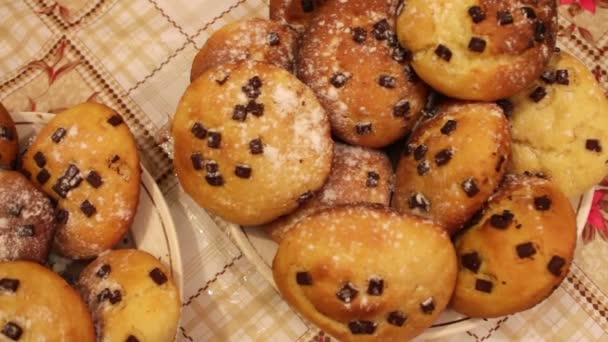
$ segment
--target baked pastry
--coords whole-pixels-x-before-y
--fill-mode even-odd
[[[0,261],[27,260],[45,263],[48,256],[55,232],[54,209],[48,197],[21,174],[15,171],[0,170]]]
[[[325,208],[338,205],[360,203],[374,203],[389,206],[393,181],[393,172],[391,164],[386,154],[380,151],[336,143],[334,147],[334,152],[331,173],[323,188],[311,199],[294,212],[269,224],[265,228],[274,241],[280,242],[288,231],[301,219]]]
[[[411,137],[396,171],[396,183],[393,206],[400,211],[420,215],[434,220],[446,228],[450,235],[454,233],[478,211],[502,181],[510,159],[511,147],[511,138],[508,121],[499,107],[494,104],[478,103],[453,103],[439,106],[437,116],[421,124]]]
[[[320,8],[303,40],[297,64],[298,76],[311,87],[329,113],[334,134],[350,144],[371,147],[384,147],[404,136],[414,125],[424,104],[428,91],[427,87],[418,79],[408,65],[409,53],[400,47],[392,26],[394,19],[394,1],[380,0],[350,0],[346,1],[330,1]]]
[[[76,106],[56,115],[39,133],[23,158],[23,168],[46,193],[58,202],[56,221],[58,225],[55,244],[59,252],[69,257],[79,259],[93,257],[106,250],[113,248],[128,230],[134,219],[139,199],[141,169],[135,140],[123,118],[111,109],[101,104],[85,103]]]
[[[302,220],[289,232],[281,243],[273,263],[273,275],[278,288],[285,300],[306,318],[341,341],[404,341],[412,338],[434,323],[449,301],[455,284],[457,265],[453,244],[440,226],[413,216],[398,214],[381,206],[363,205],[350,205],[324,210]]]
[[[79,295],[65,280],[50,270],[36,263],[24,261],[14,261],[12,262],[0,262],[0,341],[73,341],[92,342],[96,340],[91,316]]]
[[[526,171],[537,173],[541,172],[552,179],[567,196],[578,196],[600,182],[608,173],[608,102],[600,85],[582,63],[567,53],[562,52],[555,55],[542,77],[523,91],[506,102],[512,110],[513,158],[512,168],[514,172],[522,173]]]
[[[269,64],[248,62],[237,64],[228,64],[209,70],[189,86],[179,104],[173,123],[174,148],[175,152],[174,161],[178,177],[183,187],[201,206],[231,222],[244,225],[255,225],[267,223],[292,211],[312,197],[315,191],[322,187],[330,173],[333,147],[327,115],[312,92],[291,74],[285,70]]]
[[[12,168],[15,162],[18,152],[18,135],[13,121],[9,114],[0,102],[0,168]]]
[[[493,101],[513,95],[540,76],[548,62],[556,43],[557,21],[556,1],[550,0],[527,1],[513,0],[445,1],[441,0],[407,0],[397,20],[397,32],[401,43],[413,53],[413,66],[419,76],[433,88],[449,96],[460,99]]]
[[[99,341],[174,341],[180,314],[181,306],[179,293],[169,271],[153,256],[141,250],[114,250],[100,256],[83,271],[80,277],[78,286],[93,315]]]
[[[451,304],[454,310],[472,317],[495,317],[512,314],[532,307],[546,298],[556,289],[566,276],[573,257],[576,241],[576,218],[569,200],[555,185],[544,179],[520,176],[509,176],[500,191],[492,197],[487,208],[476,224],[455,242],[460,265],[456,289]]]
[[[198,53],[193,61],[191,73],[192,82],[207,70],[225,63],[233,63],[247,60],[270,63],[283,68],[289,71],[293,71],[295,54],[297,43],[296,34],[286,26],[274,21],[257,18],[242,21],[235,22],[225,26],[212,34]]]
[[[298,32],[303,33],[307,28],[313,16],[321,5],[322,5],[328,0],[270,0],[269,11],[270,19],[276,21],[287,24]]]

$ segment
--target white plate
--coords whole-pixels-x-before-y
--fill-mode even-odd
[[[254,228],[247,229],[234,224],[227,224],[230,228],[229,232],[247,259],[249,259],[266,280],[276,289],[276,285],[273,278],[272,269],[272,262],[277,250],[278,246],[263,230]],[[474,328],[483,321],[479,319],[473,319],[449,309],[444,311],[436,323],[417,338],[422,339],[431,339],[449,336],[454,334],[461,333]],[[584,228],[590,210],[594,191],[589,191],[579,198],[571,199],[571,203],[577,214],[577,223],[578,235],[580,236]]]
[[[183,279],[181,255],[175,227],[166,203],[160,190],[147,170],[142,165],[142,175],[139,204],[136,217],[131,230],[131,240],[136,248],[150,253],[155,256],[169,268],[183,299]],[[17,127],[21,147],[26,146],[31,138],[41,130],[54,115],[46,113],[22,112],[11,115]]]

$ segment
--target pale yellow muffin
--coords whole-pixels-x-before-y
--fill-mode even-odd
[[[178,290],[167,268],[153,256],[141,250],[114,250],[100,256],[85,269],[80,276],[78,284],[82,296],[91,310],[97,331],[98,341],[116,341],[139,342],[152,341],[167,342],[175,340],[181,309],[181,304]]]
[[[397,30],[401,43],[413,52],[413,67],[421,78],[435,89],[451,97],[462,99],[492,101],[513,95],[538,78],[548,62],[555,45],[557,26],[556,2],[552,0],[529,1],[525,0],[462,0],[458,1],[444,0],[407,0],[397,22]]]
[[[209,70],[189,86],[179,104],[173,123],[173,131],[175,155],[174,162],[178,177],[186,192],[203,207],[231,222],[244,225],[255,225],[267,223],[294,210],[301,204],[306,202],[323,186],[330,172],[333,152],[329,121],[325,112],[310,89],[286,70],[264,63],[243,62],[239,64],[227,64]]]
[[[13,121],[9,114],[0,102],[0,168],[13,168],[18,152],[18,135]]]
[[[273,263],[273,275],[278,288],[285,300],[306,318],[340,341],[406,341],[421,333],[435,322],[448,303],[453,291],[457,273],[457,262],[453,246],[447,234],[438,225],[413,216],[399,214],[381,206],[363,205],[349,205],[324,210],[302,220],[289,232],[281,243]]]
[[[454,310],[472,317],[497,317],[512,314],[532,307],[548,297],[559,285],[567,275],[574,253],[576,242],[576,217],[568,198],[553,184],[549,181],[531,176],[509,176],[501,189],[490,201],[487,209],[476,224],[455,241],[460,267],[456,288],[451,304]]]
[[[532,84],[519,94],[510,99],[512,106],[513,157],[512,170],[519,173],[527,171],[534,173],[542,172],[553,180],[558,187],[569,196],[577,196],[599,183],[608,173],[608,101],[601,87],[584,64],[564,51],[554,56],[543,77]]]
[[[56,221],[58,225],[55,240],[55,245],[60,253],[72,258],[89,258],[114,247],[129,229],[135,217],[139,199],[141,169],[135,140],[127,125],[119,114],[102,104],[83,103],[58,114],[41,130],[23,158],[23,168],[32,176],[32,180],[38,185],[51,197],[58,202]]]
[[[24,261],[14,261],[12,262],[0,262],[0,341],[68,341],[91,342],[95,341],[95,333],[91,315],[88,311],[86,305],[77,292],[62,278],[50,270],[36,263]]]

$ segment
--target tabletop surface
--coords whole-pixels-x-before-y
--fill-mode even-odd
[[[184,307],[178,341],[327,341],[328,337],[298,317],[246,259],[238,248],[218,225],[183,192],[173,172],[170,151],[167,147],[168,122],[189,82],[191,60],[213,31],[228,23],[253,16],[267,17],[268,0],[0,0],[0,100],[10,112],[29,111],[56,112],[85,101],[106,103],[124,116],[138,141],[144,163],[162,189],[174,218],[179,235],[184,266]],[[504,318],[487,320],[475,329],[446,339],[459,341],[512,340],[581,341],[608,340],[608,269],[604,266],[608,256],[607,240],[608,192],[597,190],[591,219],[577,248],[575,261],[570,273],[562,285],[548,300],[526,312]],[[603,86],[608,90],[608,0],[564,0],[560,10],[560,29],[558,45],[580,58],[594,73]]]

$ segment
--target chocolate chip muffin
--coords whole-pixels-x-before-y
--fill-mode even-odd
[[[83,271],[80,277],[78,286],[93,315],[99,341],[126,341],[130,342],[145,341],[174,341],[181,310],[180,296],[169,271],[153,256],[141,250],[114,250],[100,256]]]
[[[18,152],[18,137],[14,122],[7,111],[0,102],[0,168],[8,169],[13,168]]]
[[[449,96],[460,99],[492,101],[510,96],[521,90],[540,76],[548,62],[555,45],[557,26],[556,2],[552,0],[529,1],[525,0],[507,0],[501,1],[487,0],[448,1],[438,0],[407,0],[397,20],[397,30],[400,42],[413,53],[413,67],[421,78],[435,89]]]
[[[427,87],[419,80],[408,64],[411,54],[400,46],[393,28],[395,7],[393,1],[381,0],[330,1],[319,9],[303,39],[297,64],[298,76],[311,87],[329,113],[334,134],[349,144],[371,147],[384,147],[404,136],[414,125],[423,107],[428,91]]]
[[[91,316],[79,295],[65,280],[50,270],[36,263],[24,261],[0,262],[0,341],[74,341],[91,342],[95,341],[95,334]]]
[[[520,173],[527,171],[534,173],[542,173],[551,178],[559,188],[569,196],[578,196],[600,182],[608,173],[608,102],[601,87],[584,64],[565,52],[556,54],[540,79],[509,100],[502,103],[512,111],[512,129],[514,142],[512,171]]]
[[[24,156],[23,161],[24,172],[31,175],[33,181],[58,203],[56,216],[57,230],[55,245],[60,253],[75,259],[89,258],[114,247],[128,230],[134,220],[139,199],[141,169],[135,140],[123,118],[113,110],[101,104],[85,103],[76,106],[56,115],[40,132]]]
[[[453,291],[457,270],[457,262],[453,246],[448,236],[442,229],[431,222],[413,216],[398,214],[381,206],[361,205],[351,205],[324,210],[302,220],[289,232],[281,243],[273,263],[273,275],[278,288],[285,300],[305,317],[330,334],[342,341],[364,340],[369,341],[404,341],[412,338],[434,323],[448,303]]]
[[[174,162],[178,177],[186,192],[203,207],[233,223],[248,225],[255,225],[267,223],[294,210],[301,204],[309,200],[324,184],[330,172],[333,152],[329,121],[326,113],[310,90],[294,76],[285,70],[269,64],[245,62],[238,64],[227,64],[209,70],[191,84],[179,104],[173,123],[173,131],[175,155]]]
[[[512,314],[532,307],[546,298],[556,289],[566,276],[573,257],[576,241],[576,218],[570,203],[566,196],[553,184],[546,180],[529,176],[509,176],[500,191],[492,197],[487,208],[476,224],[455,242],[460,265],[457,284],[451,306],[457,311],[472,317],[495,317]]]
[[[380,151],[337,143],[334,147],[334,153],[331,172],[329,177],[323,188],[312,198],[291,214],[268,224],[265,228],[269,234],[276,242],[280,242],[292,227],[303,218],[323,209],[338,205],[360,203],[374,203],[389,206],[393,181],[393,170],[387,155]]]
[[[18,172],[5,170],[0,170],[0,261],[29,260],[45,264],[52,243],[56,228],[54,210],[48,197],[34,185]]]
[[[298,32],[303,33],[307,28],[311,20],[317,9],[328,0],[270,0],[269,13],[270,19],[276,21],[287,24]]]
[[[499,107],[493,104],[479,103],[452,103],[439,106],[437,110],[437,116],[423,123],[412,136],[404,151],[396,172],[396,184],[393,205],[398,210],[432,219],[445,227],[450,234],[454,233],[478,211],[500,183],[507,168],[511,152],[511,138],[508,121]]]
[[[258,18],[253,18],[243,21],[238,21],[225,26],[212,34],[198,53],[193,62],[191,72],[191,81],[193,81],[210,68],[226,63],[232,63],[247,60],[270,63],[293,72],[295,52],[297,41],[295,33],[286,26],[276,22]]]

